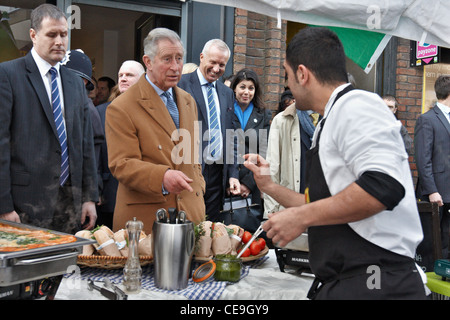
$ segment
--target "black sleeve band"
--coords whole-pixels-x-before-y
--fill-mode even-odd
[[[403,198],[405,194],[405,190],[402,184],[400,184],[397,180],[386,174],[380,172],[370,171],[366,171],[356,182],[358,185],[386,206],[388,210],[392,210]]]

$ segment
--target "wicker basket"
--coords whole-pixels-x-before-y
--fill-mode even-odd
[[[78,255],[77,262],[78,265],[85,266],[93,268],[110,269],[119,269],[124,267],[128,258],[123,256],[117,257],[111,256],[89,255]],[[153,262],[153,256],[140,256],[140,260],[141,266],[145,266]]]

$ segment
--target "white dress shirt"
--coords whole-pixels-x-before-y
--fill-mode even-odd
[[[39,56],[39,55],[33,47],[31,51],[32,56],[37,66],[40,73],[48,95],[50,104],[52,106],[51,83],[51,78],[50,69],[53,66]],[[60,72],[60,63],[58,63],[54,66],[57,71],[57,82],[60,95],[61,109],[64,118],[65,120],[64,98],[61,79]],[[65,126],[65,121],[64,124]]]
[[[321,135],[319,153],[323,172],[331,194],[335,195],[355,181],[366,171],[375,171],[384,173],[394,178],[402,184],[405,189],[405,196],[392,211],[385,210],[368,218],[355,222],[349,223],[355,232],[372,243],[398,254],[414,258],[416,248],[422,240],[423,236],[408,159],[400,133],[400,123],[386,106],[381,98],[376,94],[360,90],[353,90],[343,96],[330,108],[336,96],[347,85],[342,85],[333,92],[326,106],[324,115],[326,122]],[[318,130],[316,130],[312,145],[316,144]]]

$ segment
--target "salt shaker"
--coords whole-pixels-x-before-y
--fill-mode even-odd
[[[142,273],[138,252],[138,243],[141,231],[143,228],[143,223],[139,221],[134,218],[126,223],[126,227],[128,235],[128,241],[129,251],[128,258],[123,271],[123,284],[125,288],[128,293],[138,293],[141,287]]]

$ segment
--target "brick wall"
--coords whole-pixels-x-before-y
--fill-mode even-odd
[[[264,96],[263,99],[267,108],[277,110],[279,98],[284,89],[284,79],[285,75],[283,66],[283,62],[285,57],[286,41],[286,22],[283,21],[281,29],[277,28],[277,19],[240,9],[235,9],[235,33],[234,44],[233,67],[233,74],[245,67],[250,68],[258,74]]]
[[[414,129],[416,120],[421,113],[422,99],[423,73],[423,67],[410,67],[410,40],[399,38],[397,56],[396,89],[396,96],[398,100],[398,118],[408,130],[412,139],[414,139]],[[414,159],[414,150],[412,150],[409,159],[412,173],[415,183],[417,178],[417,171]]]

